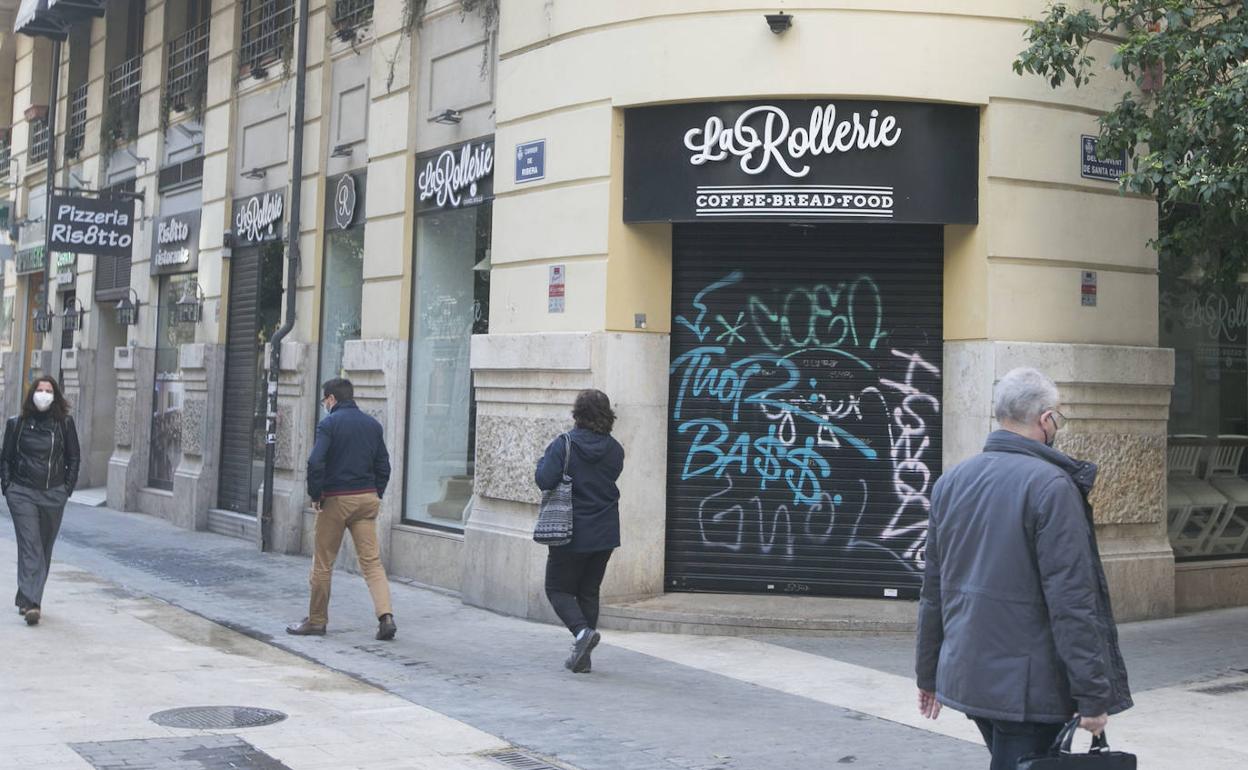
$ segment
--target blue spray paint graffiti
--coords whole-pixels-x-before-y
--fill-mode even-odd
[[[697,524],[702,546],[713,551],[795,558],[803,547],[837,545],[847,555],[857,552],[888,558],[911,574],[921,570],[934,471],[940,462],[932,438],[940,416],[940,368],[917,350],[890,335],[881,288],[869,274],[834,284],[819,283],[778,291],[749,293],[746,273],[733,270],[707,284],[691,299],[689,312],[674,317],[678,330],[673,342],[671,414],[680,480],[705,491],[697,507]]]

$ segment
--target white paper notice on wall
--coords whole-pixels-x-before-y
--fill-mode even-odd
[[[566,265],[553,265],[549,268],[548,291],[548,313],[563,313],[565,309]]]
[[[1097,271],[1081,271],[1081,304],[1085,307],[1095,307],[1097,304]]]

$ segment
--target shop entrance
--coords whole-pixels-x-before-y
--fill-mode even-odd
[[[281,307],[281,273],[283,246],[282,241],[269,241],[254,247],[235,251],[231,261],[223,403],[222,439],[218,502],[221,509],[252,515],[256,514],[259,488],[263,478],[265,423],[265,375],[264,346],[278,327]]]
[[[920,586],[931,488],[941,471],[942,228],[932,224],[675,224],[668,453],[666,584],[669,591],[756,592],[914,599]]]

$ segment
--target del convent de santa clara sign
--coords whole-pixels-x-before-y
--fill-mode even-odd
[[[698,103],[629,109],[625,118],[624,220],[628,222],[755,221],[881,221],[942,224],[977,222],[978,160],[978,108],[940,104],[827,100],[799,101]]]

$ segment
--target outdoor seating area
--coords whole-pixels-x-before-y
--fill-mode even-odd
[[[1168,474],[1167,508],[1168,534],[1177,559],[1186,559],[1248,556],[1248,484],[1239,471],[1248,442],[1248,435],[1225,434],[1214,436],[1180,434],[1170,436],[1167,455]]]

